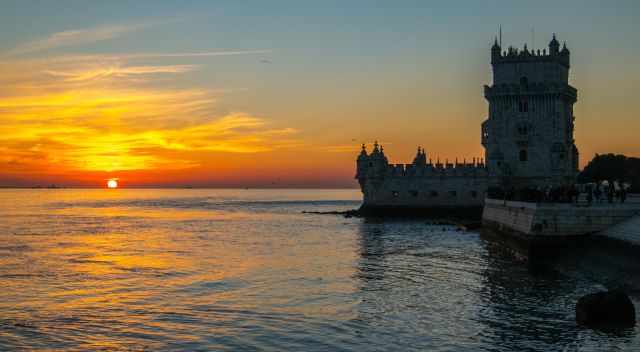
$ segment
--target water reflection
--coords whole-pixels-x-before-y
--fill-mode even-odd
[[[361,257],[358,262],[358,278],[361,282],[359,317],[382,337],[373,337],[374,342],[390,341],[401,348],[507,351],[513,350],[534,351],[600,350],[603,344],[610,346],[623,346],[638,340],[636,329],[619,331],[615,334],[606,334],[578,327],[574,320],[574,306],[579,296],[604,287],[590,277],[589,271],[575,266],[577,259],[584,257],[583,252],[570,252],[544,270],[533,272],[504,248],[504,243],[498,242],[491,237],[481,237],[478,233],[459,232],[455,227],[432,225],[417,221],[408,222],[364,220],[359,227]],[[603,277],[611,277],[600,268]]]
[[[640,346],[636,330],[617,337],[575,328],[572,305],[580,295],[619,281],[633,288],[640,269],[625,260],[614,265],[614,275],[600,263],[613,261],[596,255],[568,256],[554,264],[556,270],[533,276],[524,266],[497,250],[501,247],[473,232],[462,232],[452,226],[434,225],[421,221],[386,221],[305,214],[301,210],[330,210],[354,208],[350,193],[340,196],[338,191],[255,192],[204,190],[127,191],[104,194],[84,190],[52,191],[25,195],[24,191],[0,192],[0,202],[17,206],[0,210],[0,315],[0,350],[296,350],[315,351],[338,350],[454,350],[588,350]]]

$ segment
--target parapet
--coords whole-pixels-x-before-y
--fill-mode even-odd
[[[491,49],[491,63],[495,65],[505,63],[536,62],[555,62],[568,68],[570,64],[570,52],[565,43],[560,51],[559,43],[554,34],[549,46],[549,50],[543,49],[542,51],[538,50],[528,50],[526,43],[522,50],[509,46],[506,51],[502,50],[501,46],[496,39]]]
[[[487,98],[495,96],[506,96],[511,95],[518,96],[524,94],[559,94],[567,96],[576,100],[577,98],[577,89],[569,85],[552,82],[533,82],[527,85],[513,84],[495,84],[491,86],[484,85],[484,94]]]
[[[439,164],[428,163],[424,165],[404,164],[389,164],[386,175],[383,176],[396,178],[401,177],[458,177],[486,177],[488,174],[487,166],[483,163],[451,163]]]

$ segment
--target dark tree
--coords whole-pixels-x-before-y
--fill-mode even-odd
[[[583,170],[578,176],[578,181],[581,183],[602,181],[605,180],[617,180],[630,183],[631,187],[630,191],[634,193],[640,192],[640,158],[631,157],[627,157],[623,155],[606,154],[600,155],[596,155]]]

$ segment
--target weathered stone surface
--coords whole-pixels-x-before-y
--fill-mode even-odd
[[[538,203],[505,201],[486,199],[483,214],[483,222],[498,224],[525,235],[543,236],[577,236],[597,233],[615,225],[630,219],[640,212],[640,202],[620,204],[604,204],[587,207],[579,207],[572,204]]]
[[[618,290],[598,292],[581,297],[576,305],[576,322],[581,325],[598,328],[627,327],[631,327],[635,326],[636,320],[635,308],[629,297],[623,292]]]

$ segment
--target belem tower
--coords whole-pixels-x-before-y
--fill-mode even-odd
[[[523,49],[510,47],[503,51],[497,37],[491,49],[491,62],[493,74],[493,84],[484,88],[484,95],[488,103],[488,117],[481,125],[481,142],[485,150],[484,159],[451,163],[432,163],[424,149],[420,148],[411,164],[390,164],[384,153],[383,147],[375,143],[372,151],[368,153],[364,144],[357,160],[357,179],[363,193],[363,208],[448,208],[481,207],[489,187],[553,187],[574,182],[578,169],[578,152],[574,140],[574,122],[573,105],[577,99],[577,90],[569,84],[570,53],[565,44],[561,47],[554,33],[547,50],[529,50],[525,44]]]

